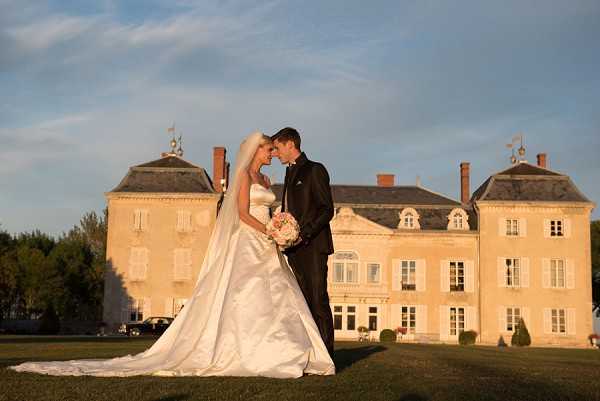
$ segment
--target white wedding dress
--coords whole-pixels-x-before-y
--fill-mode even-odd
[[[105,360],[78,360],[43,362],[27,362],[10,368],[15,370],[56,375],[128,376],[139,375],[182,376],[262,376],[278,378],[296,378],[304,374],[335,375],[335,368],[292,271],[281,253],[268,237],[240,221],[235,221],[227,231],[227,220],[233,216],[220,216],[218,222],[224,225],[217,234],[213,234],[197,284],[192,297],[165,333],[144,353]],[[250,188],[250,213],[264,224],[269,220],[269,208],[276,199],[272,191],[258,184],[252,184]],[[235,206],[226,200],[220,213],[231,213]]]

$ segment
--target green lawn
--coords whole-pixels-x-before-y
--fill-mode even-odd
[[[193,400],[389,400],[393,401],[430,400],[600,400],[600,350],[566,349],[471,347],[436,345],[337,343],[335,358],[339,373],[333,377],[310,376],[292,380],[283,380],[263,378],[177,378],[143,377],[125,378],[57,377],[15,372],[4,367],[29,360],[59,360],[83,358],[103,358],[139,352],[147,348],[155,339],[149,338],[107,338],[0,336],[0,400],[86,400],[166,401]]]

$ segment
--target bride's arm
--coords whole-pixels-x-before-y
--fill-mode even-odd
[[[263,224],[249,213],[250,203],[250,178],[248,172],[244,171],[240,177],[240,188],[238,200],[238,209],[240,220],[257,230],[265,234],[266,234],[266,226]]]

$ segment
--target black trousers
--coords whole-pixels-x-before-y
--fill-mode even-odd
[[[329,302],[329,298],[327,290],[327,277],[328,267],[327,265],[328,255],[312,250],[310,245],[296,248],[287,254],[289,263],[295,274],[300,287],[304,295],[310,310],[318,328],[325,345],[332,356],[334,348],[334,337],[333,320]]]

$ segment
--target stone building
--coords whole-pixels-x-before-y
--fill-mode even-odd
[[[337,339],[357,339],[358,326],[368,327],[374,339],[385,328],[403,328],[402,341],[457,342],[460,331],[473,329],[479,333],[478,341],[493,345],[502,337],[508,343],[518,320],[523,317],[535,345],[586,345],[588,334],[593,332],[591,310],[590,214],[595,205],[582,194],[568,176],[546,168],[546,155],[539,154],[537,166],[519,160],[508,168],[489,177],[471,196],[469,163],[460,165],[461,201],[454,200],[418,185],[396,186],[392,174],[377,175],[377,185],[331,185],[336,212],[331,224],[336,252],[329,260],[329,293]],[[224,148],[215,148],[212,182],[205,170],[170,153],[160,159],[134,167],[114,190],[106,194],[109,206],[108,253],[109,272],[106,279],[105,319],[113,328],[123,321],[176,314],[192,291],[215,218],[227,167]],[[280,199],[282,185],[273,185],[274,190]]]

